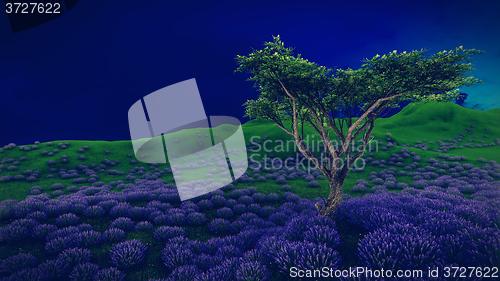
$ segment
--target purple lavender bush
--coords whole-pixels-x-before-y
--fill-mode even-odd
[[[92,281],[94,280],[94,276],[99,269],[99,268],[96,264],[90,263],[82,263],[75,266],[67,278],[71,281]]]
[[[423,269],[441,264],[440,255],[440,249],[433,236],[421,229],[410,224],[392,224],[374,231],[365,236],[359,243],[358,248],[358,255],[362,264],[370,268],[399,269]]]
[[[269,280],[269,273],[266,267],[257,261],[240,261],[240,264],[239,264],[235,274],[237,281],[255,281],[259,280],[261,281],[265,281]]]
[[[107,268],[99,270],[96,274],[93,280],[94,281],[121,281],[125,280],[125,274],[116,268],[112,267],[108,268]]]
[[[126,236],[126,234],[122,229],[116,228],[110,228],[103,232],[103,239],[107,241],[108,242],[118,242],[124,240]]]
[[[19,254],[9,257],[5,259],[0,262],[0,274],[9,274],[14,273],[18,271],[31,268],[36,265],[38,261],[36,257],[31,254],[25,253],[19,253]]]
[[[148,248],[144,243],[138,240],[128,240],[114,245],[110,251],[110,259],[112,264],[117,267],[121,269],[128,269],[139,264],[143,262]]]
[[[160,241],[165,241],[172,238],[181,236],[185,236],[185,232],[183,228],[174,226],[160,226],[154,231],[153,236],[155,240]]]
[[[395,169],[391,163],[385,161],[386,171],[371,173],[368,179],[358,183],[374,192],[344,200],[332,217],[322,217],[316,214],[315,200],[304,199],[292,193],[276,194],[262,194],[252,189],[232,188],[224,192],[218,191],[198,199],[181,203],[174,188],[158,180],[143,180],[147,170],[136,168],[131,174],[133,181],[112,184],[121,190],[115,193],[105,184],[91,184],[54,199],[46,194],[34,195],[20,201],[7,202],[8,208],[1,216],[0,231],[0,248],[7,249],[0,263],[0,280],[68,280],[119,281],[147,274],[152,270],[160,280],[194,280],[198,281],[219,280],[286,280],[290,266],[312,269],[324,266],[342,268],[352,265],[360,265],[375,268],[424,268],[437,265],[492,266],[500,264],[500,233],[498,226],[500,195],[495,174],[499,167],[488,163],[479,169],[462,163],[444,165],[442,159],[431,161],[427,166],[409,168],[404,173],[419,182],[418,189],[399,184],[396,177],[406,167]],[[281,172],[269,171],[252,177],[273,179]],[[157,264],[149,261],[143,268],[147,255],[158,257]],[[441,169],[448,171],[454,168],[452,177],[443,177]],[[399,154],[394,159],[394,164],[408,159]],[[400,190],[396,193],[386,191],[389,186]],[[153,177],[162,174],[157,171],[147,177]],[[125,240],[134,236],[141,240]],[[304,176],[297,172],[295,178]]]
[[[190,248],[185,245],[180,244],[176,243],[171,244],[167,243],[167,244],[161,253],[161,259],[166,269],[170,271],[176,268],[184,265],[188,265],[192,260],[195,257]]]

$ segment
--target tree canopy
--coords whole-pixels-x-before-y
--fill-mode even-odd
[[[454,99],[459,93],[459,87],[472,85],[480,81],[468,73],[472,70],[470,57],[480,51],[473,49],[467,49],[461,46],[451,50],[444,50],[428,56],[423,50],[404,52],[394,51],[363,60],[361,67],[357,68],[333,69],[308,60],[291,48],[286,46],[279,36],[275,36],[272,41],[265,42],[264,47],[253,51],[245,56],[239,55],[236,59],[238,64],[237,71],[249,74],[249,80],[254,82],[259,94],[256,99],[250,99],[244,104],[247,117],[270,120],[294,139],[300,151],[305,157],[314,162],[329,180],[332,190],[341,186],[349,168],[349,164],[361,157],[368,142],[376,119],[385,108],[396,105],[403,101],[443,101]],[[307,147],[303,142],[304,136],[299,127],[309,123],[324,142],[326,154],[331,161],[327,164],[321,162]],[[351,145],[356,139],[363,143],[361,151],[354,151]],[[348,165],[336,167],[332,163],[341,158]],[[341,147],[334,147],[329,143],[334,138],[341,143]]]
[[[466,49],[461,46],[454,49],[441,51],[429,56],[422,50],[400,52],[396,51],[366,59],[359,69],[332,69],[307,60],[290,48],[286,46],[279,36],[275,36],[272,41],[264,43],[264,48],[252,52],[246,56],[237,55],[238,71],[249,73],[259,92],[259,98],[245,102],[246,113],[249,117],[280,121],[289,116],[292,112],[288,97],[281,84],[285,85],[289,94],[296,98],[298,107],[318,111],[325,111],[331,116],[355,117],[349,112],[357,112],[355,108],[366,109],[378,100],[384,98],[391,98],[391,103],[397,103],[403,100],[423,101],[428,100],[444,101],[453,99],[457,96],[459,87],[477,84],[478,79],[467,74],[473,68],[469,57],[480,52],[474,49]]]

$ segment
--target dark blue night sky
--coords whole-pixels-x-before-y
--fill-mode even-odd
[[[10,142],[30,143],[36,140],[75,139],[128,139],[127,111],[130,105],[142,96],[170,84],[195,77],[204,101],[207,114],[242,116],[243,110],[241,104],[248,98],[256,95],[251,83],[245,81],[244,75],[234,73],[236,54],[246,54],[252,47],[256,48],[278,33],[287,44],[295,47],[306,57],[321,64],[333,67],[358,66],[362,58],[393,50],[427,49],[431,51],[462,45],[466,47],[482,49],[486,52],[476,59],[476,74],[485,81],[483,85],[463,90],[470,94],[467,105],[485,108],[499,107],[500,77],[500,1],[411,1],[342,1],[130,1],[112,1],[82,0],[60,17],[33,28],[14,33],[5,14],[0,14],[0,128],[1,132],[0,145]]]

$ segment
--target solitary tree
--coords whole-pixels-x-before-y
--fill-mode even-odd
[[[336,209],[342,198],[342,187],[345,179],[356,160],[362,156],[370,140],[376,119],[385,108],[399,104],[404,101],[448,100],[457,96],[459,86],[469,85],[479,82],[476,78],[466,75],[471,69],[470,56],[479,51],[460,47],[450,50],[441,51],[427,57],[423,51],[399,52],[395,51],[365,59],[359,69],[332,69],[311,62],[284,45],[278,35],[261,49],[256,50],[245,56],[237,56],[237,71],[249,73],[249,80],[254,82],[259,94],[257,98],[249,100],[245,103],[246,115],[252,118],[271,120],[282,130],[293,138],[299,152],[316,166],[329,182],[329,194],[324,203],[315,205],[322,215],[327,215]],[[312,127],[324,145],[321,158],[304,142],[304,127],[305,123]]]

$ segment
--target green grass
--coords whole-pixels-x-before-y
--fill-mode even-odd
[[[395,140],[398,145],[386,151],[381,150],[370,154],[377,159],[387,159],[391,154],[405,146],[409,150],[418,154],[423,160],[437,157],[442,154],[466,157],[466,161],[478,165],[480,158],[500,162],[500,150],[498,145],[476,148],[460,148],[452,149],[445,153],[434,151],[438,146],[439,141],[448,142],[464,135],[460,144],[473,143],[495,143],[500,137],[500,127],[496,125],[500,117],[500,110],[481,111],[464,108],[450,103],[424,103],[422,104],[410,104],[399,113],[389,118],[378,118],[373,134],[375,139],[379,141],[380,146],[384,146],[384,139],[388,136]],[[269,121],[253,120],[244,125],[245,135],[248,143],[258,143],[263,148],[263,140],[268,140],[268,145],[276,147],[287,143],[292,139]],[[288,181],[293,192],[303,197],[312,198],[328,195],[328,183],[324,180],[319,181],[321,187],[316,189],[306,188],[306,182],[302,180]],[[344,184],[344,190],[348,193],[357,180],[366,178],[371,171],[378,170],[368,166],[363,172],[350,172]],[[278,184],[270,181],[259,183],[244,184],[244,186],[256,186],[259,191],[266,192],[280,192]],[[426,143],[431,150],[424,150],[410,146],[419,143]],[[412,178],[399,176],[398,180],[403,182],[410,183]],[[313,129],[305,127],[306,134],[314,135]],[[275,156],[281,157],[290,155],[279,151]]]
[[[493,160],[498,162],[498,159],[500,159],[500,150],[498,146],[492,146],[494,147],[474,148],[458,148],[451,151],[448,153],[451,155],[459,156],[463,156],[470,160],[477,160],[481,158],[488,160]]]
[[[487,142],[495,141],[500,135],[500,128],[497,123],[500,118],[500,110],[480,111],[466,108],[450,103],[427,103],[423,104],[411,104],[407,106],[399,113],[389,118],[382,118],[377,121],[374,133],[377,137],[389,133],[399,142],[407,144],[412,144],[422,141],[436,141],[456,138],[455,137],[460,134],[465,133],[466,129],[472,130],[465,135],[464,140],[477,141],[479,140]]]
[[[389,134],[398,144],[390,149],[371,152],[369,155],[377,159],[386,159],[403,147],[418,154],[422,159],[436,158],[443,154],[467,157],[465,161],[478,165],[482,164],[481,159],[500,161],[500,150],[498,145],[476,148],[462,148],[452,149],[445,153],[434,151],[438,146],[439,141],[450,141],[463,134],[462,143],[495,143],[500,137],[500,129],[497,125],[500,115],[500,110],[480,111],[463,108],[452,104],[411,104],[398,114],[392,117],[378,120],[373,136],[385,147],[385,139]],[[69,140],[38,144],[39,149],[25,152],[17,148],[0,152],[0,159],[27,157],[19,166],[19,170],[7,171],[5,165],[0,170],[0,175],[14,175],[26,170],[39,170],[42,178],[34,183],[20,182],[0,183],[0,200],[24,198],[32,186],[37,185],[48,191],[51,184],[58,182],[67,185],[73,185],[70,180],[45,177],[51,173],[46,164],[48,160],[59,160],[64,154],[69,159],[69,163],[55,166],[70,169],[79,164],[97,164],[106,159],[120,162],[113,169],[125,172],[136,165],[142,166],[147,170],[153,170],[166,165],[133,164],[129,161],[135,159],[130,141],[73,141]],[[138,239],[148,244],[149,248],[145,264],[132,269],[126,280],[145,280],[165,275],[164,269],[159,266],[160,254],[163,244],[155,241],[149,232],[134,231],[127,234],[129,239]],[[290,138],[274,125],[268,122],[254,120],[243,125],[246,140],[249,144],[253,136],[274,141],[274,145],[287,142]],[[291,191],[304,198],[312,198],[325,197],[328,193],[328,184],[326,180],[319,180],[320,188],[309,188],[305,179],[288,180]],[[45,258],[40,244],[23,242],[6,245],[0,252],[0,259],[21,251],[31,252],[41,260]],[[344,182],[344,192],[356,197],[362,195],[351,190],[358,179],[366,179],[372,171],[382,171],[378,168],[367,166],[364,171],[350,173]],[[273,192],[282,193],[281,186],[273,180],[245,183],[237,183],[237,187],[252,187],[260,192],[269,193]],[[111,244],[107,244],[92,248],[93,256],[100,265],[110,266],[108,254]],[[211,237],[205,228],[191,227],[186,229],[189,239],[206,240]],[[103,231],[109,224],[110,220],[88,219],[83,222],[92,224],[96,231]],[[346,237],[342,251],[351,253],[359,237]],[[57,151],[53,156],[41,156],[43,150],[54,151],[58,143],[66,142],[71,145],[66,149]],[[124,178],[120,175],[114,176],[99,172],[99,181],[108,182]],[[83,146],[89,146],[88,152],[83,153],[87,158],[84,162],[77,159],[82,153],[77,150]],[[424,150],[410,146],[423,141],[432,149]],[[409,183],[413,180],[408,176],[398,176],[398,181]],[[163,178],[166,182],[173,183],[172,174],[167,174]],[[279,152],[269,156],[289,156],[288,152]],[[315,135],[310,127],[305,127],[307,135]],[[426,165],[423,160],[419,166]],[[348,232],[341,229],[342,234]],[[138,206],[144,205],[141,201]]]
[[[410,145],[420,142],[434,142],[442,140],[450,140],[455,138],[460,134],[465,133],[467,129],[472,130],[465,134],[464,141],[478,141],[489,142],[496,141],[500,136],[500,126],[497,124],[500,119],[500,109],[486,111],[482,111],[465,108],[451,103],[416,103],[407,105],[400,113],[388,118],[378,118],[372,134],[376,137],[382,138],[389,134],[398,142]],[[244,125],[245,136],[249,142],[252,136],[264,137],[271,140],[287,140],[291,138],[271,123],[267,121],[257,120],[253,120]],[[313,131],[310,127],[306,126],[305,130],[308,135],[314,135]]]
[[[415,152],[424,159],[438,156],[443,153],[434,151],[438,141],[447,141],[456,139],[463,134],[462,143],[494,143],[500,139],[500,127],[496,125],[500,119],[500,110],[481,111],[464,108],[451,103],[427,103],[423,104],[410,104],[399,113],[389,118],[382,118],[377,121],[373,134],[378,141],[383,145],[386,137],[390,135],[398,145],[387,151],[380,150],[371,154],[376,159],[385,159],[404,145],[413,145],[420,142],[425,142],[431,150],[423,150],[418,148],[408,147],[411,151]],[[27,157],[19,166],[19,170],[7,171],[4,166],[0,171],[0,175],[14,175],[26,170],[39,170],[42,178],[34,183],[22,182],[0,183],[0,200],[24,198],[31,187],[36,185],[47,191],[51,184],[58,182],[68,185],[73,185],[70,180],[46,177],[50,172],[46,164],[50,160],[59,160],[64,154],[69,160],[69,164],[57,164],[69,169],[74,167],[78,164],[96,164],[106,159],[118,161],[118,165],[112,168],[126,172],[132,167],[130,160],[134,159],[131,141],[73,141],[69,140],[43,143],[38,145],[39,149],[27,152],[17,149],[3,150],[0,154],[1,159]],[[248,121],[243,126],[244,134],[248,144],[254,143],[256,139],[273,141],[273,145],[289,144],[290,137],[284,133],[272,123],[258,120]],[[498,145],[478,148],[459,148],[449,150],[446,154],[464,156],[471,163],[478,164],[481,158],[500,162],[500,150]],[[289,182],[293,192],[305,197],[312,198],[327,195],[327,184],[325,180],[320,181],[321,188],[313,189],[306,187],[306,182],[302,180],[297,180]],[[251,186],[262,192],[280,192],[279,185],[270,180],[265,182],[239,183],[241,187]],[[364,172],[351,172],[345,182],[344,188],[348,193],[358,179],[365,179],[370,172],[377,170],[368,166]],[[57,151],[53,156],[41,156],[42,151],[54,151],[57,147],[57,143],[67,142],[71,145],[66,149]],[[108,182],[124,178],[122,176],[99,173],[99,181]],[[83,153],[88,158],[84,161],[77,160],[81,153],[77,150],[83,146],[89,146],[88,152]],[[161,165],[136,164],[144,167],[149,170],[165,166]],[[291,154],[286,152],[278,152],[267,156],[274,157],[282,157]],[[312,129],[306,126],[304,131],[314,139],[314,133]],[[168,182],[173,182],[172,175],[168,174],[163,179]],[[232,128],[222,128],[221,132],[225,134]],[[405,181],[410,179],[399,179]]]
[[[126,171],[132,167],[129,161],[133,154],[130,141],[57,141],[38,144],[39,149],[27,152],[20,151],[19,149],[15,149],[3,151],[0,155],[3,158],[12,158],[27,157],[19,167],[23,170],[39,170],[42,176],[46,175],[50,173],[46,163],[50,160],[58,160],[65,156],[69,159],[69,164],[57,164],[53,167],[59,167],[63,166],[72,168],[78,164],[95,164],[99,163],[105,159],[119,161],[119,164],[113,168],[123,171]],[[56,178],[46,178],[35,182],[16,182],[0,183],[0,200],[5,199],[21,199],[25,197],[30,187],[36,185],[45,188],[56,182],[72,185],[70,180],[63,180]],[[55,152],[53,156],[41,156],[42,151],[55,151],[56,144],[65,142],[69,144],[69,148]],[[77,150],[83,146],[89,146],[88,151],[84,153],[87,159],[83,161],[78,161],[77,158],[81,153]],[[102,174],[100,180],[107,182],[121,178],[121,176],[117,176]],[[0,175],[14,175],[21,171],[2,171]]]

